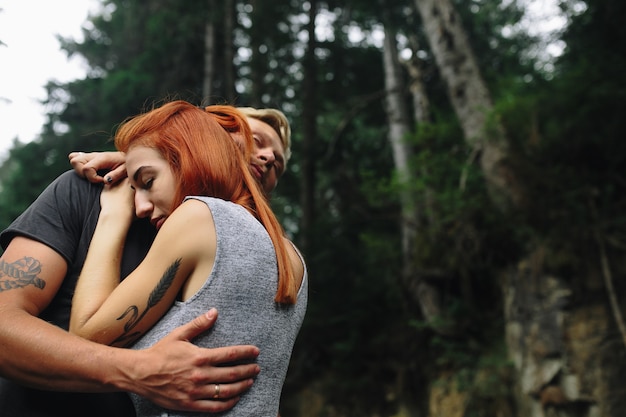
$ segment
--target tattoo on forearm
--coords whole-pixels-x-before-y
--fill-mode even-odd
[[[172,284],[181,264],[181,259],[179,258],[170,265],[149,296],[145,310],[140,315],[138,306],[134,305],[129,306],[124,313],[117,318],[117,320],[122,320],[126,318],[127,320],[124,326],[124,333],[115,340],[113,344],[125,342],[125,346],[129,346],[141,335],[140,332],[132,332],[133,329],[148,312],[152,308],[158,304]]]
[[[47,283],[38,276],[41,272],[41,265],[39,261],[30,257],[25,257],[12,263],[8,263],[4,261],[0,261],[0,292],[26,287],[32,285],[37,288],[43,289]]]

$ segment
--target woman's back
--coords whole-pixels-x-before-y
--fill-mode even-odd
[[[264,227],[242,207],[233,203],[211,197],[191,197],[206,202],[211,211],[216,230],[217,246],[213,270],[200,290],[184,302],[176,302],[166,314],[133,348],[138,349],[150,346],[174,328],[212,307],[217,308],[220,317],[212,330],[194,340],[195,344],[205,347],[217,347],[234,344],[253,344],[260,348],[258,362],[261,372],[250,390],[242,396],[238,404],[224,416],[277,416],[281,391],[295,340],[304,318],[307,302],[307,289],[306,272],[295,305],[279,305],[274,300],[277,286],[278,274],[274,247]],[[132,396],[139,416],[188,415],[184,414],[165,414],[163,410],[137,396]]]

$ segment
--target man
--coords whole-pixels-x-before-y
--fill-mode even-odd
[[[5,249],[0,261],[0,372],[6,379],[0,377],[0,415],[4,417],[53,416],[133,416],[125,394],[110,395],[49,392],[44,390],[85,392],[130,391],[144,396],[165,407],[189,411],[219,412],[231,408],[252,382],[251,378],[259,372],[258,366],[248,363],[258,355],[258,349],[252,346],[231,347],[209,350],[197,348],[187,341],[211,326],[217,314],[212,311],[175,331],[152,348],[142,351],[118,349],[92,343],[71,335],[60,328],[66,329],[74,286],[84,260],[100,209],[99,203],[100,187],[79,179],[69,172],[59,177],[42,194],[0,237],[0,242]],[[275,187],[289,157],[290,131],[283,114],[261,111],[269,122],[260,122],[255,133],[256,148],[251,166],[259,181],[268,192]],[[146,253],[155,231],[147,222],[137,221],[130,232],[125,246],[123,272],[124,276],[137,265]],[[84,164],[82,171],[91,180],[104,180],[96,176],[96,170]],[[83,162],[83,154],[71,154],[70,158],[75,169]],[[109,183],[122,172],[114,170],[106,178]],[[226,367],[222,365],[235,362],[248,364]]]

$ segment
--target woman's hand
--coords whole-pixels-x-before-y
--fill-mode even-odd
[[[105,185],[100,197],[101,209],[100,216],[110,216],[114,218],[119,222],[128,226],[135,217],[134,196],[134,192],[127,177],[117,183],[109,185]]]
[[[68,155],[69,161],[76,173],[81,176],[94,183],[114,184],[127,176],[125,165],[125,154],[121,152],[91,152],[87,153],[81,152],[73,152]],[[104,176],[99,175],[98,171],[109,170]]]

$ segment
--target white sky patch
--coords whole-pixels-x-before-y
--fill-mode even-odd
[[[526,11],[527,15],[523,22],[522,22],[528,32],[532,35],[541,35],[554,32],[562,29],[566,23],[566,17],[562,15],[561,11],[554,0],[530,0],[522,3],[526,3]]]
[[[0,82],[0,161],[4,158],[15,138],[24,143],[30,142],[40,134],[44,123],[46,110],[40,103],[46,96],[44,86],[50,79],[65,82],[84,77],[86,72],[83,62],[79,58],[68,61],[66,55],[60,51],[55,34],[81,40],[81,26],[87,18],[90,7],[94,7],[94,0],[64,0],[62,5],[58,2],[46,0],[4,0],[0,5],[0,58],[1,65]]]
[[[523,31],[539,39],[539,43],[528,51],[530,57],[537,60],[539,65],[547,69],[551,68],[555,58],[557,58],[564,52],[565,44],[559,38],[560,32],[564,29],[567,24],[567,18],[559,8],[557,0],[518,0],[521,5],[525,7],[526,13],[525,17],[513,28],[505,28],[504,31],[506,37],[506,30]]]

